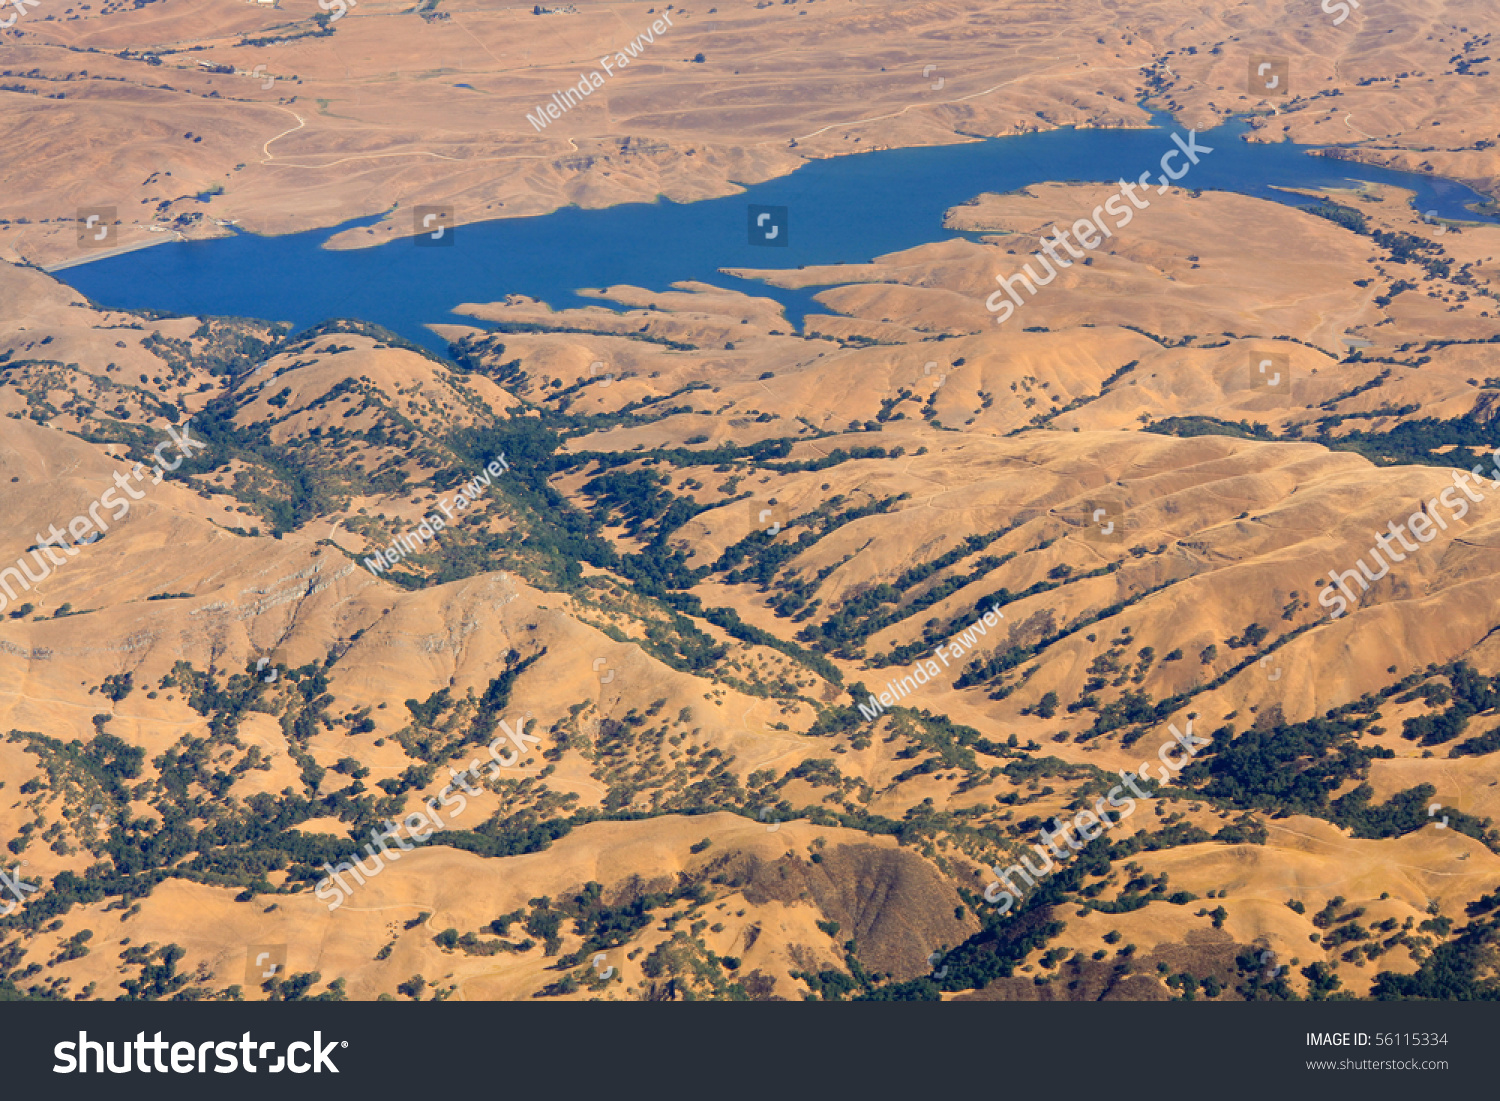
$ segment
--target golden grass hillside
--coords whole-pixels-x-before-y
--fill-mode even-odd
[[[1144,126],[1142,100],[1201,130],[1234,114],[1255,113],[1261,139],[1350,146],[1348,156],[1464,180],[1493,195],[1497,133],[1485,5],[1474,0],[1360,10],[1345,21],[1285,0],[1249,12],[1185,13],[1182,0],[1136,4],[1123,22],[1110,5],[871,4],[853,0],[773,5],[727,0],[713,8],[582,2],[569,14],[534,15],[522,7],[358,4],[334,19],[309,0],[266,7],[157,0],[129,9],[30,13],[7,32],[3,119],[8,203],[0,255],[50,264],[76,259],[74,216],[80,206],[115,206],[121,247],[225,233],[219,222],[273,235],[335,225],[359,215],[390,212],[376,227],[348,230],[337,243],[350,248],[413,232],[409,208],[420,203],[453,203],[460,223],[670,196],[675,202],[732,193],[738,184],[786,174],[807,160],[873,149],[946,143],[1067,126]],[[544,127],[529,122],[553,96],[593,73],[601,85]],[[1250,60],[1263,54],[1286,60],[1285,80],[1270,97],[1249,86]]]

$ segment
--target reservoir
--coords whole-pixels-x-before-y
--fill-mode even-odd
[[[622,283],[662,291],[678,280],[700,281],[779,301],[794,329],[806,314],[831,312],[812,300],[817,290],[783,290],[721,274],[720,268],[778,268],[867,261],[879,255],[959,235],[941,225],[945,211],[983,192],[1004,192],[1045,181],[1115,182],[1151,170],[1154,183],[1162,157],[1186,131],[1157,115],[1155,128],[1135,130],[1068,129],[937,147],[879,151],[810,162],[790,175],[747,187],[743,194],[684,204],[664,200],[591,210],[568,207],[546,215],[463,225],[448,230],[448,244],[403,238],[373,248],[329,250],[320,246],[338,231],[379,220],[369,217],[338,227],[278,237],[248,235],[159,245],[64,269],[56,276],[106,308],[147,308],[182,315],[232,315],[291,322],[299,329],[336,316],[373,321],[441,354],[447,346],[425,326],[450,322],[485,328],[484,323],[450,312],[457,304],[499,301],[509,294],[530,295],[558,309],[605,304],[574,292]],[[1247,123],[1237,120],[1197,135],[1196,142],[1213,149],[1176,182],[1182,188],[1231,191],[1298,206],[1316,202],[1278,188],[1349,187],[1359,180],[1415,190],[1416,208],[1442,218],[1494,221],[1465,209],[1485,197],[1455,182],[1311,155],[1312,146],[1244,142]],[[768,244],[751,245],[752,206],[773,209],[761,220]],[[409,224],[409,210],[392,216]]]

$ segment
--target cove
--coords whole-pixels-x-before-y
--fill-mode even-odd
[[[517,292],[560,308],[609,304],[577,295],[578,290],[624,283],[660,291],[681,280],[701,281],[781,302],[791,329],[809,312],[830,313],[812,299],[818,289],[784,290],[720,274],[721,267],[777,268],[867,261],[882,254],[958,235],[942,227],[943,212],[985,191],[1002,192],[1045,181],[1115,182],[1151,169],[1154,182],[1176,126],[1158,115],[1151,130],[1067,129],[945,146],[870,152],[811,162],[787,176],[747,187],[743,194],[684,204],[664,200],[462,225],[451,231],[453,244],[420,246],[410,237],[366,249],[328,250],[321,245],[338,231],[378,220],[366,217],[339,227],[277,237],[246,234],[206,241],[163,244],[64,269],[55,276],[104,307],[154,310],[181,315],[253,317],[290,322],[299,329],[336,316],[375,322],[443,355],[447,347],[426,325],[455,322],[482,328],[484,323],[451,312],[459,303],[496,301]],[[1176,183],[1190,189],[1231,191],[1301,207],[1316,201],[1277,188],[1348,187],[1355,180],[1413,189],[1416,208],[1439,217],[1494,222],[1465,208],[1485,197],[1455,182],[1308,154],[1315,146],[1245,143],[1246,122],[1235,120],[1198,135],[1197,142],[1214,150]],[[787,208],[782,247],[750,245],[749,204]]]

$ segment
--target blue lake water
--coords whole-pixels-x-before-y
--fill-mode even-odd
[[[369,217],[335,228],[278,237],[249,235],[155,246],[63,270],[56,275],[104,307],[148,308],[186,315],[235,315],[291,322],[300,328],[337,316],[373,321],[441,353],[446,345],[424,326],[434,323],[481,324],[450,311],[462,302],[490,302],[518,292],[562,308],[602,304],[574,292],[624,283],[661,291],[680,279],[707,282],[780,301],[792,328],[809,312],[829,312],[811,299],[816,290],[787,291],[719,274],[722,267],[779,268],[868,260],[878,255],[956,236],[941,226],[944,211],[983,192],[1004,192],[1046,180],[1132,181],[1148,170],[1155,181],[1163,154],[1173,148],[1171,120],[1158,117],[1158,129],[1121,131],[1069,129],[947,146],[874,152],[811,162],[790,175],[747,188],[744,194],[686,204],[662,200],[594,210],[566,208],[547,215],[460,225],[435,244],[405,238],[373,248],[333,251],[320,247],[333,233],[377,220]],[[1275,188],[1347,186],[1352,179],[1414,189],[1416,208],[1443,217],[1480,220],[1463,206],[1484,198],[1459,183],[1309,155],[1310,146],[1244,143],[1245,122],[1235,121],[1197,136],[1198,144],[1213,150],[1176,183],[1189,188],[1232,191],[1299,206],[1314,202]],[[750,204],[774,208],[761,225],[763,234],[778,230],[771,245],[750,245]]]

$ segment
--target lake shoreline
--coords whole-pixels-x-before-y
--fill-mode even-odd
[[[383,326],[441,355],[447,347],[429,326],[473,323],[454,311],[463,303],[498,302],[515,293],[562,310],[603,303],[580,290],[628,286],[666,295],[675,284],[696,282],[779,303],[789,329],[800,329],[808,312],[824,312],[809,289],[782,288],[763,274],[747,279],[726,274],[859,264],[953,235],[944,225],[948,211],[986,193],[1003,193],[1045,182],[1111,183],[1140,162],[1151,163],[1182,129],[1158,114],[1165,126],[1090,129],[1064,128],[998,139],[876,151],[810,161],[791,173],[715,199],[624,203],[597,209],[565,207],[546,215],[458,223],[441,238],[407,237],[369,247],[326,247],[331,238],[391,216],[389,210],[328,228],[266,238],[242,229],[179,249],[136,247],[53,270],[82,294],[110,308],[143,308],[180,315],[262,317],[304,328],[334,317],[356,318]],[[1245,141],[1250,124],[1240,120],[1196,135],[1201,144],[1218,150],[1193,171],[1192,190],[1225,191],[1299,207],[1317,202],[1290,189],[1347,188],[1364,180],[1412,191],[1418,208],[1443,218],[1473,217],[1464,205],[1484,198],[1457,182],[1316,154],[1324,147]],[[745,217],[749,207],[780,212],[786,232],[758,239]]]

